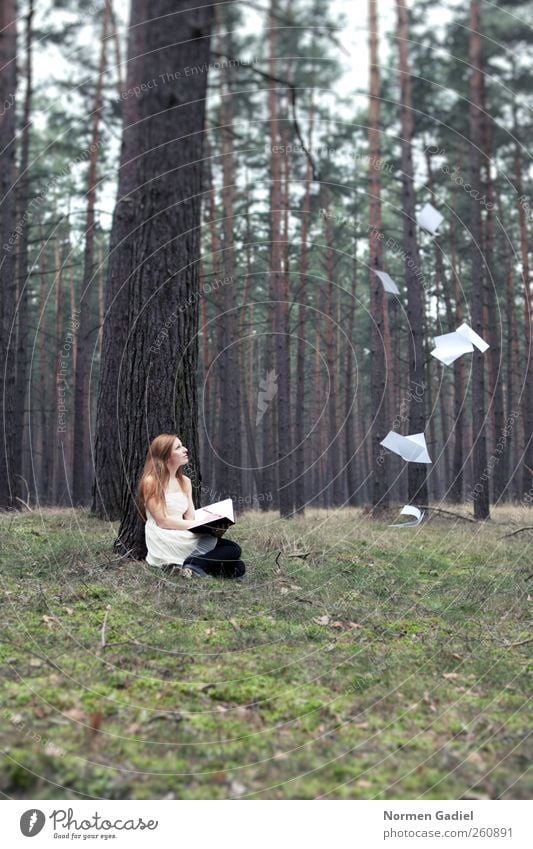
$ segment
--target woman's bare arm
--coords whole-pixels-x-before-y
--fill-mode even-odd
[[[188,530],[193,521],[189,519],[172,519],[166,515],[162,505],[158,504],[156,500],[153,497],[144,503],[147,509],[153,517],[157,525],[163,529],[176,530]],[[148,475],[147,482],[153,480]]]
[[[162,506],[157,504],[153,498],[146,503],[147,508],[153,517],[158,527],[171,530],[188,530],[191,525],[195,522],[188,519],[173,519],[165,515]]]

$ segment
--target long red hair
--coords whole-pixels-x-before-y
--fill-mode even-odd
[[[170,473],[166,464],[177,436],[173,434],[161,434],[154,439],[149,448],[142,475],[139,483],[137,501],[140,512],[144,521],[146,521],[146,503],[152,498],[165,509],[165,491],[170,478]],[[181,487],[182,486],[183,470],[180,466],[175,473]]]

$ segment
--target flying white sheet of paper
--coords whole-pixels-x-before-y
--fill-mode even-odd
[[[423,208],[417,217],[418,225],[433,235],[437,235],[438,229],[444,220],[444,217],[432,205],[428,203]]]
[[[396,527],[400,528],[409,527],[414,527],[420,524],[424,517],[425,513],[418,508],[410,505],[406,505],[401,509],[400,515],[409,515],[415,517],[415,520],[413,521],[391,524],[389,527]]]
[[[457,330],[456,332],[467,338],[470,342],[482,352],[485,352],[490,346],[474,331],[464,322]]]
[[[450,365],[458,358],[464,354],[473,352],[475,346],[482,352],[486,351],[490,346],[464,322],[455,332],[435,337],[436,348],[429,353],[446,365]]]
[[[383,285],[385,291],[396,295],[400,295],[400,291],[393,279],[389,275],[388,273],[380,271],[374,269],[374,273],[379,277]]]
[[[474,349],[472,344],[466,336],[457,332],[453,332],[433,338],[437,346],[429,353],[446,365],[450,365],[457,359],[464,354],[473,352]]]
[[[405,461],[431,464],[432,462],[428,453],[424,433],[415,434],[405,437],[391,430],[380,444],[385,447],[401,456]]]

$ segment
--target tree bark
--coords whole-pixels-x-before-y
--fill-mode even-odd
[[[222,327],[222,345],[217,361],[222,414],[218,420],[217,452],[222,458],[222,467],[219,487],[222,498],[234,496],[238,498],[242,484],[241,374],[239,353],[238,314],[236,307],[236,274],[234,232],[234,198],[236,181],[234,147],[234,99],[232,70],[227,64],[221,68],[221,93],[220,126],[222,149],[222,222],[223,244],[222,263],[225,283],[222,289],[222,311],[219,317]],[[233,55],[231,34],[228,30],[225,43],[227,54]],[[216,6],[216,15],[220,27],[222,20],[221,8]],[[231,396],[231,404],[226,403]]]
[[[498,217],[501,223],[502,243],[502,252],[505,258],[506,296],[506,310],[505,308],[507,342],[506,347],[506,388],[507,416],[512,417],[514,423],[508,438],[505,468],[507,491],[507,497],[513,500],[517,500],[520,494],[522,482],[519,475],[520,465],[520,436],[519,432],[520,424],[517,405],[517,380],[519,373],[518,323],[516,314],[515,271],[514,256],[509,244],[502,201],[499,196],[498,201]]]
[[[345,440],[346,464],[347,502],[350,506],[354,506],[360,502],[360,495],[362,476],[359,471],[362,467],[361,456],[364,450],[361,443],[360,425],[361,411],[361,388],[354,383],[355,339],[354,329],[355,325],[358,263],[357,255],[358,243],[356,234],[354,238],[353,255],[353,266],[347,326],[346,365],[344,395]]]
[[[91,487],[90,442],[91,420],[90,397],[90,371],[89,366],[90,338],[94,331],[96,323],[92,308],[95,281],[99,278],[94,276],[95,260],[95,210],[97,183],[98,155],[100,146],[100,130],[104,80],[106,68],[106,56],[108,32],[110,24],[110,13],[109,0],[105,1],[103,11],[99,62],[92,119],[90,152],[86,200],[86,213],[84,266],[79,305],[79,326],[77,336],[77,351],[74,398],[74,434],[72,480],[72,498],[74,506],[87,504],[90,500]]]
[[[28,368],[30,352],[29,335],[29,296],[30,279],[28,272],[28,225],[26,221],[26,212],[28,208],[30,188],[29,171],[29,155],[31,116],[33,93],[33,67],[32,30],[34,11],[34,0],[29,0],[25,24],[24,40],[25,44],[25,90],[22,123],[20,165],[17,186],[17,215],[19,230],[17,249],[17,277],[18,283],[17,316],[17,353],[16,357],[17,389],[15,396],[15,421],[22,424],[14,430],[14,463],[17,476],[17,489],[19,497],[25,497],[26,485],[24,478],[25,466],[30,468],[32,464],[23,461],[23,443],[29,435],[29,418],[26,407],[29,396],[28,385]]]
[[[504,496],[506,488],[506,459],[509,448],[509,439],[505,435],[505,414],[503,385],[502,328],[497,290],[497,283],[492,271],[494,267],[494,215],[495,197],[492,173],[492,119],[488,111],[485,83],[483,78],[484,140],[484,155],[486,210],[484,234],[484,247],[486,267],[488,271],[485,282],[486,288],[487,329],[491,348],[487,351],[489,367],[489,409],[491,413],[492,431],[493,435],[491,449],[494,453],[495,463],[492,469],[492,499],[495,504],[499,503]]]
[[[119,335],[119,347],[104,345],[103,384],[111,382],[117,397],[109,407],[100,392],[101,426],[105,421],[117,430],[118,440],[106,446],[105,457],[117,449],[122,470],[118,481],[122,519],[116,546],[120,552],[138,557],[145,553],[144,535],[134,498],[150,440],[160,433],[177,433],[188,448],[194,465],[190,471],[196,496],[199,491],[197,416],[197,363],[199,230],[205,102],[213,7],[189,2],[133,0],[130,32],[142,31],[142,45],[131,45],[129,78],[144,82],[154,80],[158,83],[138,97],[138,119],[134,125],[125,125],[119,192],[118,207],[131,207],[125,223],[122,212],[114,219],[111,243],[118,249],[111,258],[110,291],[125,293],[114,301],[122,307],[124,328]],[[102,427],[97,452],[107,434]],[[185,71],[196,67],[194,75]]]
[[[311,220],[311,194],[310,189],[313,173],[311,162],[307,159],[302,203],[301,244],[300,249],[298,297],[298,313],[296,335],[296,393],[294,427],[295,452],[294,457],[294,469],[295,481],[294,486],[295,514],[304,515],[308,497],[306,490],[306,449],[309,443],[306,439],[306,385],[312,390],[312,382],[306,381],[306,346],[307,289],[309,266],[309,236]],[[309,111],[309,121],[308,138],[312,148],[315,111],[314,98],[312,90]],[[307,391],[307,397],[311,400],[311,392]]]
[[[0,103],[3,107],[0,111],[0,405],[2,413],[0,417],[0,509],[16,507],[16,484],[13,451],[15,433],[22,429],[22,421],[15,419],[13,408],[15,393],[15,335],[14,328],[16,297],[16,280],[15,243],[16,214],[13,188],[15,180],[15,155],[16,133],[15,116],[17,36],[16,32],[17,6],[15,0],[3,0],[0,4]]]
[[[476,431],[473,440],[473,486],[471,496],[473,500],[475,519],[482,520],[490,519],[489,504],[489,477],[487,469],[487,455],[486,440],[484,355],[475,348],[473,355],[472,374],[472,421]],[[470,165],[472,189],[477,192],[477,198],[482,197],[481,170],[481,153],[483,142],[483,114],[482,109],[483,65],[481,35],[481,16],[479,0],[470,0],[470,26],[469,59],[471,69],[470,78]],[[471,204],[471,224],[472,318],[473,330],[483,337],[483,299],[484,257],[482,243],[482,229],[481,208],[478,200],[473,197]]]
[[[287,280],[283,267],[282,232],[282,215],[283,211],[282,188],[281,156],[278,151],[280,138],[278,110],[278,87],[274,79],[276,75],[277,25],[277,0],[271,0],[269,22],[269,72],[271,79],[268,98],[270,131],[272,188],[271,197],[271,266],[270,270],[274,297],[274,335],[273,344],[275,355],[277,391],[276,396],[277,428],[277,442],[276,459],[280,515],[286,518],[292,515],[291,437],[290,426],[290,352],[287,322],[288,291]]]
[[[386,355],[384,339],[386,303],[381,282],[375,274],[371,274],[371,317],[372,323],[371,346],[372,355],[371,370],[371,419],[372,441],[372,470],[373,478],[372,503],[374,511],[378,512],[387,507],[389,502],[388,483],[388,454],[380,444],[388,430],[386,419]],[[383,240],[381,209],[381,172],[376,165],[380,160],[380,68],[379,61],[377,0],[369,0],[370,91],[370,101],[368,134],[369,142],[369,266],[371,271],[382,269]]]
[[[423,432],[426,426],[425,404],[424,327],[424,293],[416,274],[420,267],[416,228],[416,217],[412,147],[414,126],[411,82],[409,62],[409,26],[406,0],[397,0],[398,24],[397,40],[399,53],[401,140],[403,229],[403,244],[405,256],[405,279],[407,290],[407,311],[410,338],[409,353],[409,385],[408,389],[409,405],[409,434]],[[410,504],[428,504],[427,471],[425,465],[418,463],[408,463],[408,498]]]
[[[520,239],[520,249],[522,269],[522,279],[524,302],[524,321],[525,325],[524,344],[524,361],[526,365],[526,370],[524,382],[522,413],[524,440],[524,449],[522,465],[523,471],[521,485],[523,495],[530,492],[533,473],[533,350],[531,282],[529,255],[530,251],[527,212],[525,202],[526,198],[523,193],[523,158],[516,101],[513,101],[513,135],[515,140],[514,149],[514,173],[516,189]]]

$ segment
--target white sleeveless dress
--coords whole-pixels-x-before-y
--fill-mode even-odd
[[[175,564],[182,565],[185,558],[192,554],[203,554],[212,550],[217,545],[217,538],[208,534],[196,534],[191,531],[165,529],[158,526],[154,518],[147,509],[147,520],[145,524],[145,535],[147,550],[146,562],[154,566],[162,566],[166,564]],[[181,520],[188,507],[188,497],[182,492],[169,492],[165,493],[166,505],[166,513],[169,518]]]

